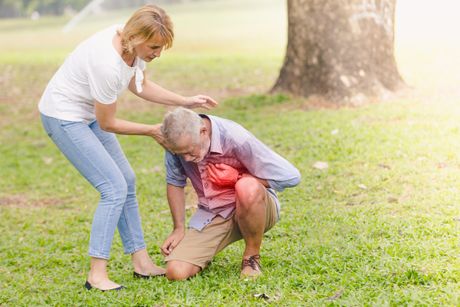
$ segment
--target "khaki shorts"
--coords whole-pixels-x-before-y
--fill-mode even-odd
[[[176,247],[169,256],[165,257],[166,262],[174,260],[187,262],[199,266],[202,270],[212,261],[213,257],[227,246],[236,241],[243,239],[235,217],[234,212],[231,217],[225,219],[220,216],[216,216],[205,228],[200,231],[190,228],[187,230],[183,239]],[[266,210],[265,219],[266,223],[265,232],[272,228],[278,220],[278,212],[277,207],[272,195],[266,190]]]

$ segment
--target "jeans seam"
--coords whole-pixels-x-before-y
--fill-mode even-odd
[[[130,241],[131,239],[130,245],[134,247],[135,244],[134,243],[135,241],[133,237],[133,233],[129,225],[128,220],[125,213],[124,206],[122,212],[125,222],[126,220],[126,227],[129,233]],[[127,250],[131,250],[135,248],[131,248]],[[125,251],[126,254],[131,253]],[[126,205],[126,200],[124,205],[125,207]]]

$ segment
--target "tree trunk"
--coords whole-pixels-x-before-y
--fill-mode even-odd
[[[359,101],[365,100],[369,97],[380,97],[390,91],[395,91],[404,86],[404,82],[399,74],[394,57],[394,21],[396,0],[288,0],[288,43],[284,63],[277,81],[272,90],[276,92],[285,92],[298,96],[319,95],[336,102]]]

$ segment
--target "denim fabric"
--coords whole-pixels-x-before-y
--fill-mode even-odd
[[[130,254],[145,248],[144,240],[135,189],[135,175],[114,134],[102,130],[96,120],[89,123],[60,120],[41,114],[42,123],[48,135],[73,165],[90,183],[100,194],[100,200],[94,215],[91,232],[89,248],[89,256],[108,260],[115,230],[117,226],[123,243],[125,253]]]

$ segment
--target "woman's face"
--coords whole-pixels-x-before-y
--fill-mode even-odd
[[[140,58],[146,62],[149,62],[158,57],[160,57],[161,53],[163,49],[163,45],[158,42],[158,40],[151,39],[151,40],[146,41],[136,46],[134,49],[136,56]]]

